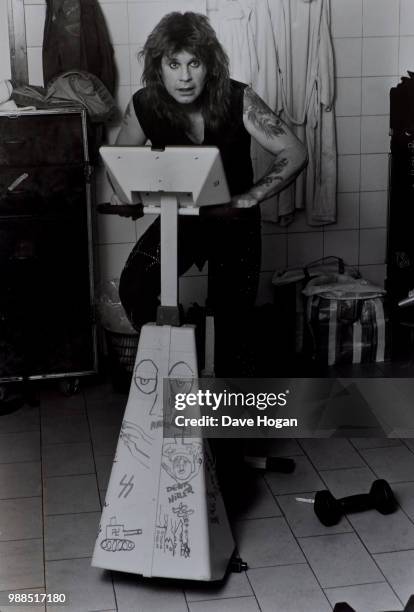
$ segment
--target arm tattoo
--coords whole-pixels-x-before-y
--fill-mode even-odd
[[[278,184],[284,180],[280,175],[283,170],[288,164],[288,159],[282,158],[274,161],[269,170],[256,184],[256,186],[269,186],[273,184]]]
[[[254,126],[265,134],[269,138],[282,135],[286,133],[283,127],[283,123],[271,110],[265,103],[250,87],[246,87],[244,95],[243,112]]]

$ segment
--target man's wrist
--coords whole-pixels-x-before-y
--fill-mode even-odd
[[[262,190],[258,188],[254,187],[252,187],[247,193],[247,195],[251,196],[252,198],[257,200],[259,202],[263,199],[264,195]]]

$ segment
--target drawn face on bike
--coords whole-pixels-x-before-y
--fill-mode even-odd
[[[183,455],[179,455],[173,459],[173,471],[175,475],[176,480],[181,481],[185,481],[189,479],[192,474],[194,470],[193,462],[187,456]]]
[[[158,369],[155,363],[150,359],[144,359],[139,362],[136,367],[134,375],[134,380],[136,385],[140,392],[146,395],[150,395],[156,392],[158,381]]]
[[[160,382],[159,379],[158,367],[152,359],[143,359],[135,366],[134,377],[134,382],[137,390],[136,393],[136,399],[138,399],[142,408],[147,410],[150,415],[162,416],[162,406],[159,400],[161,396],[158,387]]]

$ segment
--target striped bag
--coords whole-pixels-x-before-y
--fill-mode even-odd
[[[314,357],[327,364],[381,362],[385,360],[387,349],[387,323],[384,311],[384,300],[385,290],[375,286],[362,279],[356,279],[344,274],[333,274],[310,280],[303,292],[306,297],[306,317],[313,341]]]
[[[274,303],[276,314],[280,322],[279,339],[279,346],[283,345],[284,354],[309,354],[309,342],[306,321],[304,289],[309,281],[319,276],[336,273],[359,277],[359,273],[353,268],[347,266],[343,260],[335,256],[326,256],[309,263],[305,266],[279,269],[275,271],[272,280],[274,291]]]

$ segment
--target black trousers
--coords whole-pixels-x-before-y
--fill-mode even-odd
[[[183,274],[195,263],[200,269],[208,260],[208,304],[214,313],[215,321],[215,374],[220,377],[241,377],[253,375],[251,339],[252,329],[252,312],[256,297],[260,271],[261,243],[260,208],[238,209],[220,206],[203,208],[199,217],[180,216],[178,230],[178,274]],[[160,220],[158,217],[136,244],[127,261],[120,279],[120,299],[133,326],[139,330],[142,325],[155,319],[160,293]]]

